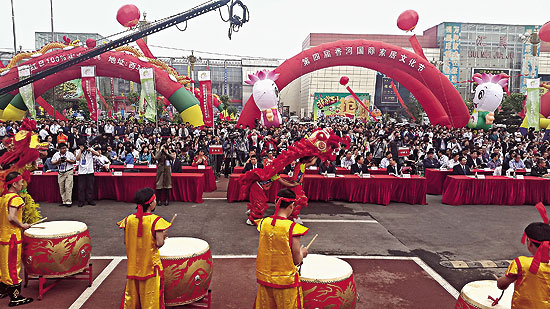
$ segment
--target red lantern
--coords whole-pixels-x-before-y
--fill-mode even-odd
[[[545,42],[550,42],[550,22],[547,22],[541,27],[538,33],[541,40]]]
[[[349,77],[345,76],[342,76],[340,79],[340,83],[342,86],[346,86],[347,85],[349,81]]]
[[[397,25],[401,30],[406,31],[412,31],[416,26],[418,22],[419,17],[417,12],[413,10],[407,10],[402,13],[399,16],[397,21]]]
[[[132,27],[138,24],[138,22],[140,18],[140,11],[135,5],[129,4],[123,6],[119,9],[117,13],[117,17],[116,17],[118,22],[125,27]]]
[[[95,48],[96,46],[96,40],[90,38],[86,40],[86,46],[89,48]]]

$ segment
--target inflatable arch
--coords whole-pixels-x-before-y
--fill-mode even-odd
[[[281,75],[275,82],[280,90],[297,78],[305,74],[328,67],[337,66],[356,66],[372,69],[392,77],[409,90],[421,104],[432,123],[456,128],[466,126],[469,119],[469,114],[463,99],[448,78],[424,58],[397,46],[378,41],[358,40],[344,40],[324,44],[305,50],[284,62],[273,71]],[[246,103],[238,121],[238,125],[254,127],[254,119],[261,117],[252,95]]]
[[[175,76],[154,65],[152,60],[142,57],[138,57],[122,51],[110,51],[100,55],[33,83],[34,93],[36,98],[40,97],[44,92],[61,83],[74,79],[81,78],[81,66],[96,66],[96,72],[97,76],[120,78],[140,83],[139,72],[140,67],[154,68],[156,91],[168,99],[171,104],[175,107],[184,122],[188,122],[194,126],[200,126],[204,124],[199,102],[193,94],[184,87]],[[31,66],[32,73],[39,72],[60,63],[71,59],[87,51],[86,47],[68,46],[60,50],[53,51],[33,57],[22,64]],[[21,120],[25,115],[27,108],[17,90],[6,95],[0,96],[0,118],[6,120]],[[5,87],[18,79],[18,72],[16,67],[4,70],[0,74],[0,88]]]

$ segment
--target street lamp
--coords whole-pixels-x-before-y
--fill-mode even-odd
[[[191,71],[191,80],[193,80],[192,85],[192,89],[194,94],[194,65],[197,61],[201,61],[201,58],[199,57],[194,56],[194,52],[192,49],[191,55],[188,56],[187,59],[190,65]]]

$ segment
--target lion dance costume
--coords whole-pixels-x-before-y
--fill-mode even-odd
[[[262,169],[257,169],[251,170],[241,176],[239,180],[241,187],[239,199],[244,200],[248,198],[250,202],[248,205],[250,212],[249,218],[251,221],[256,220],[262,217],[268,207],[266,191],[270,188],[271,184],[279,178],[278,174],[289,164],[299,158],[313,156],[319,157],[322,161],[327,160],[334,161],[336,157],[335,152],[339,149],[341,143],[349,148],[349,137],[343,139],[336,135],[330,127],[313,131],[311,135],[296,142],[278,155],[273,162]],[[300,185],[295,191],[299,197],[297,201],[298,211],[303,207],[307,206],[307,199]],[[291,215],[294,219],[295,214]]]

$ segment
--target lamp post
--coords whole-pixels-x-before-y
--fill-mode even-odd
[[[201,58],[199,57],[194,56],[194,52],[192,49],[191,55],[188,56],[187,59],[189,62],[191,69],[191,80],[193,80],[192,84],[191,82],[192,88],[191,86],[193,95],[194,95],[194,65],[196,62],[201,60]]]
[[[12,22],[13,39],[14,55],[14,57],[17,53],[16,34],[15,29],[15,22],[14,11],[13,0],[11,0],[11,4]]]
[[[55,40],[54,30],[53,7],[53,0],[50,0],[50,4],[51,22],[51,42],[53,43]],[[55,85],[52,89],[53,111],[53,115],[54,121],[56,118],[56,108],[55,89]]]

